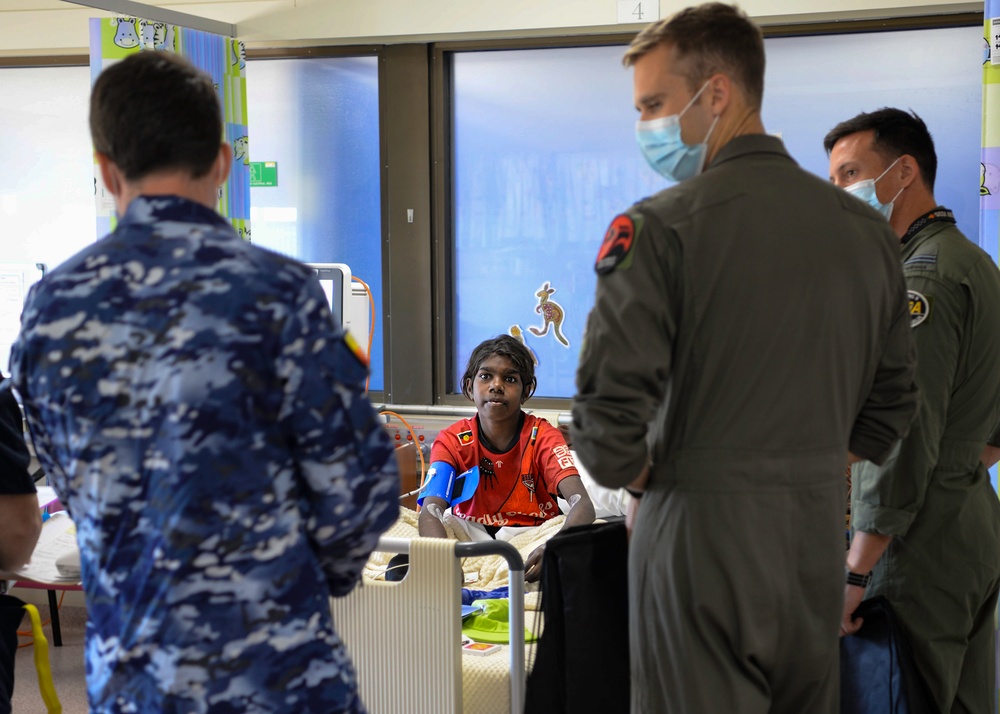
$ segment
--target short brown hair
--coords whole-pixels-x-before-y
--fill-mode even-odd
[[[166,52],[146,50],[133,54],[103,70],[92,89],[89,120],[94,149],[107,157],[124,172],[126,180],[134,181],[154,173],[167,170],[186,170],[194,178],[205,176],[216,161],[222,141],[223,128],[218,94],[210,77],[179,56]]]
[[[691,90],[696,91],[711,75],[722,71],[742,88],[749,103],[759,111],[763,100],[765,56],[762,32],[738,7],[715,2],[688,8],[648,26],[634,38],[623,58],[623,64],[630,66],[660,43],[673,47],[677,57],[684,65],[684,75]]]

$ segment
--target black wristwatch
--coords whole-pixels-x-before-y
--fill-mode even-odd
[[[857,587],[866,588],[872,579],[872,573],[870,572],[866,574],[861,574],[853,572],[849,569],[845,568],[846,576],[846,584]]]

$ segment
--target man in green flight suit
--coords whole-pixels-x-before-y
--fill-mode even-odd
[[[638,143],[649,164],[675,184],[614,218],[596,258],[597,290],[581,353],[571,434],[579,459],[601,485],[631,488],[639,498],[629,552],[629,619],[632,713],[836,714],[839,710],[839,624],[843,601],[843,472],[850,453],[881,463],[904,434],[916,409],[913,345],[896,239],[879,214],[795,164],[778,138],[766,134],[761,118],[765,60],[762,33],[740,9],[708,2],[643,29],[624,56],[633,73]]]
[[[936,712],[994,712],[995,683],[994,616],[1000,580],[1000,506],[982,458],[1000,420],[1000,273],[990,256],[959,232],[952,212],[936,204],[933,191],[937,163],[933,142],[924,122],[914,114],[888,108],[857,116],[836,126],[825,138],[831,181],[881,211],[900,240],[917,358],[916,381],[922,396],[917,416],[898,451],[882,466],[862,462],[853,468],[852,516],[854,532],[846,563],[854,582],[846,586],[842,635],[854,634],[863,623],[850,617],[863,598],[882,594],[888,598],[908,634],[919,670],[934,700]]]

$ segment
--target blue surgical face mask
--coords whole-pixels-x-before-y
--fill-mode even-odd
[[[680,119],[694,103],[708,85],[707,81],[692,98],[680,113],[647,121],[639,121],[636,125],[636,137],[643,154],[653,169],[669,180],[679,182],[697,175],[702,171],[707,150],[707,142],[718,120],[716,116],[705,138],[701,143],[691,146],[684,143],[681,137]]]
[[[875,179],[866,179],[847,186],[844,190],[870,205],[882,214],[888,222],[892,214],[894,203],[902,192],[903,188],[899,190],[892,200],[884,204],[879,201],[876,191],[875,183],[883,177],[899,162],[900,158],[898,158]]]

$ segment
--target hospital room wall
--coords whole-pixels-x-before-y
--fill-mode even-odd
[[[451,209],[446,203],[452,187],[450,175],[437,169],[450,161],[450,128],[434,123],[433,116],[448,117],[448,98],[439,86],[435,92],[428,91],[447,77],[435,63],[441,57],[426,43],[390,44],[378,50],[382,160],[384,299],[386,306],[378,315],[383,326],[375,328],[386,336],[385,391],[374,398],[390,403],[468,405],[454,390],[454,372],[448,368],[461,368],[470,348],[455,339],[456,316],[448,313],[454,307],[450,289],[456,284],[447,250],[456,238],[447,227]],[[572,366],[562,370],[566,384],[561,386],[553,377],[545,379],[551,403],[536,398],[532,403],[535,408],[566,409],[565,398],[572,393]],[[785,132],[786,141],[794,142],[801,132],[792,131],[787,122],[779,122],[773,128]],[[798,156],[818,152],[815,136],[794,152]],[[803,47],[803,55],[821,59],[829,54]],[[605,63],[621,73],[616,56]],[[579,299],[584,302],[592,292],[582,289]],[[540,45],[557,44],[559,40],[536,40]],[[785,97],[795,107],[801,95]],[[406,215],[412,207],[416,218],[411,224]],[[578,273],[591,275],[588,265],[582,265]],[[580,235],[599,235],[601,226]],[[862,34],[866,42],[878,42],[874,36]],[[978,64],[976,46],[970,64]],[[627,96],[620,104],[628,114]],[[805,83],[810,92],[820,89]],[[572,37],[564,40],[571,45],[577,40]],[[590,252],[582,251],[584,264]],[[973,38],[980,31],[971,27]],[[822,165],[811,169],[821,173]],[[630,144],[628,155],[635,157]],[[622,119],[627,126],[631,116]]]
[[[500,3],[493,0],[381,0],[376,3],[365,0],[219,0],[192,3],[180,0],[159,0],[150,4],[239,25],[239,34],[252,48],[288,45],[340,44],[458,39],[465,37],[517,37],[534,35],[599,34],[617,30],[635,30],[639,25],[618,25],[616,0],[510,0]],[[89,8],[48,0],[40,10],[26,10],[27,3],[0,0],[0,57],[34,54],[63,54],[83,51],[87,18],[108,14]],[[983,3],[960,0],[744,0],[739,4],[753,17],[765,25],[974,12],[982,12]],[[663,17],[690,3],[686,0],[657,0],[647,0]]]

